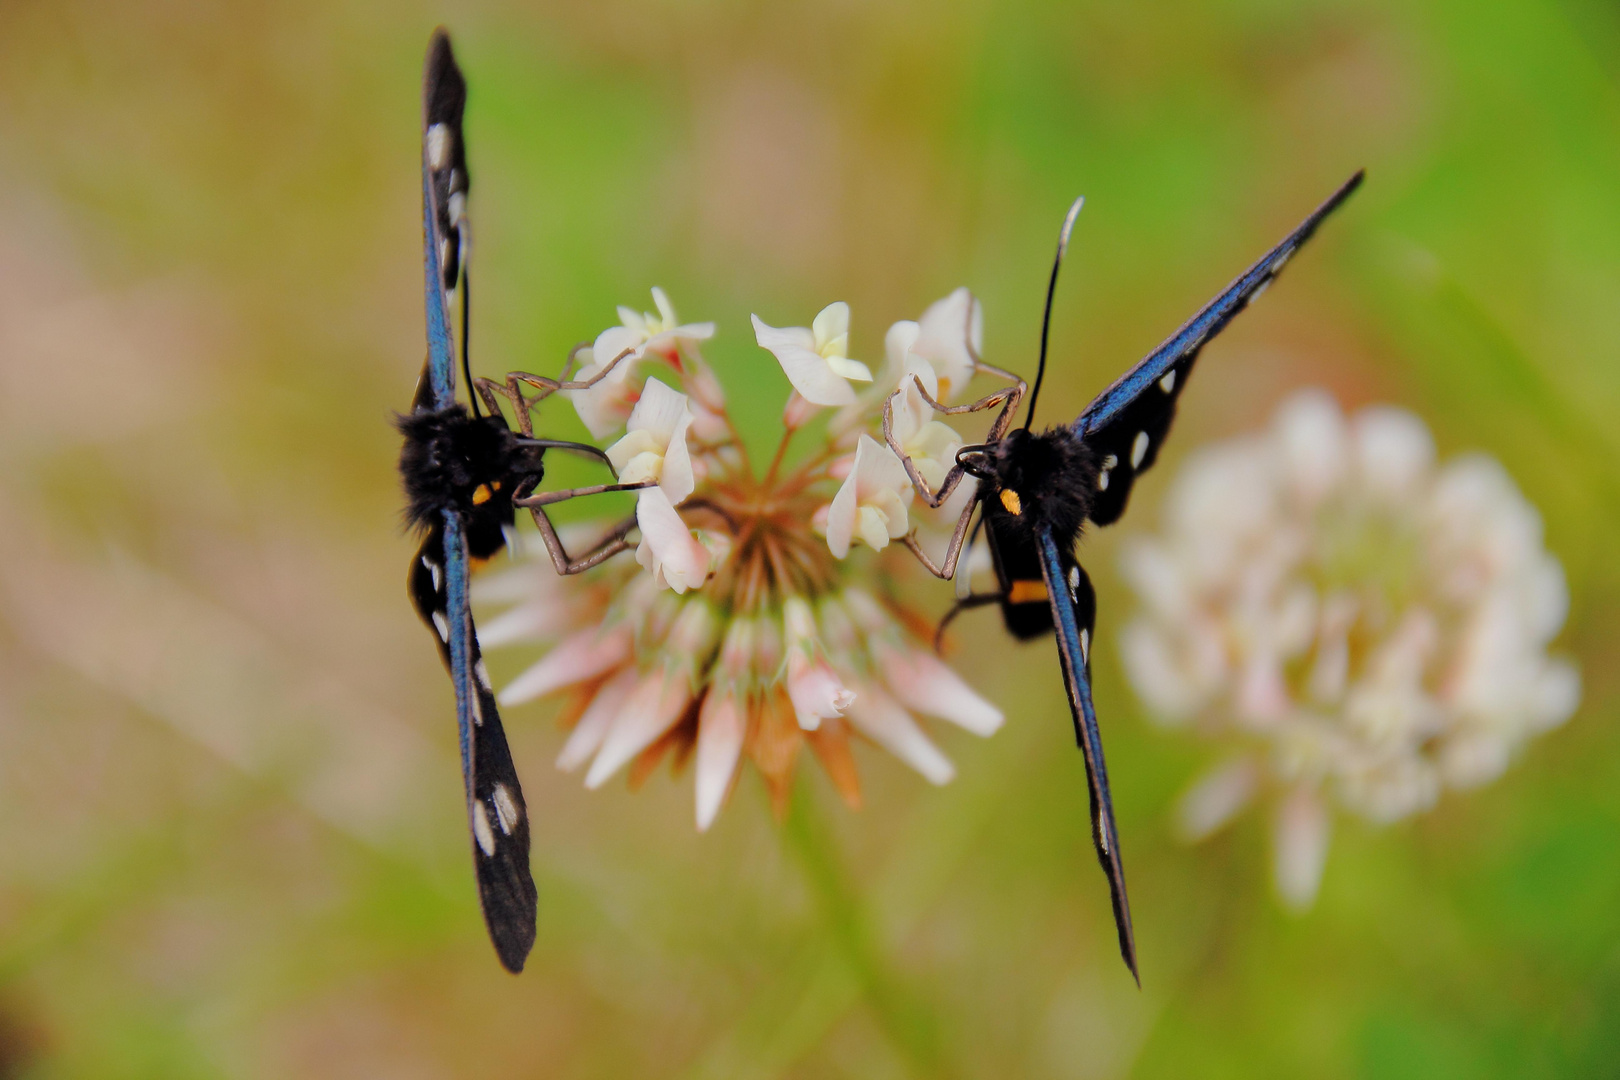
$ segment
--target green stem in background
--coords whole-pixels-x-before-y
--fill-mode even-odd
[[[928,1003],[905,988],[886,968],[873,937],[860,895],[843,868],[834,839],[814,804],[814,796],[802,780],[795,787],[783,832],[789,847],[805,873],[806,881],[822,910],[831,939],[871,1007],[881,1029],[918,1076],[948,1077],[956,1074],[940,1045],[938,1024]]]

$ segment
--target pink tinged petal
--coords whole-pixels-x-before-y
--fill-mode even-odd
[[[806,328],[774,328],[763,323],[755,314],[752,318],[758,344],[773,353],[796,391],[810,404],[822,406],[841,406],[854,404],[857,399],[855,392],[846,379],[838,374],[816,350],[813,333]]]
[[[998,730],[1005,720],[1002,712],[972,689],[950,668],[932,654],[919,650],[908,650],[874,644],[873,651],[877,666],[889,688],[906,708],[951,722],[974,734],[986,737]]]
[[[632,633],[627,624],[604,633],[595,627],[581,631],[562,641],[539,661],[510,682],[496,698],[501,705],[511,705],[539,698],[566,687],[598,677],[628,661],[632,650]]]
[[[1308,910],[1314,903],[1320,884],[1331,834],[1331,822],[1327,810],[1315,793],[1307,788],[1298,788],[1288,795],[1278,808],[1274,836],[1275,882],[1278,893],[1285,906],[1297,912]]]
[[[561,605],[543,604],[524,604],[508,610],[493,618],[482,622],[478,629],[478,636],[481,646],[486,649],[516,642],[550,637],[557,627],[557,614]]]
[[[948,758],[929,739],[908,712],[886,694],[874,688],[864,687],[847,712],[849,720],[858,730],[918,772],[931,783],[941,786],[954,778],[954,768]]]
[[[1252,801],[1260,779],[1259,769],[1252,759],[1245,757],[1228,761],[1207,773],[1193,784],[1177,801],[1174,820],[1176,833],[1187,842],[1200,841],[1223,828]]]
[[[839,678],[825,662],[810,661],[801,650],[796,650],[789,656],[787,690],[800,727],[805,730],[816,730],[823,720],[843,716],[855,700],[857,696],[845,687]]]
[[[594,756],[605,738],[609,729],[638,681],[635,669],[627,668],[605,682],[596,694],[570,734],[555,762],[558,769],[570,772],[582,766]]]
[[[692,699],[690,686],[683,673],[672,668],[645,675],[630,693],[615,717],[586,776],[585,785],[589,790],[598,788],[672,727]]]
[[[706,831],[714,821],[728,792],[739,761],[744,739],[745,717],[741,703],[733,694],[711,692],[701,708],[698,721],[699,728],[695,754],[696,826],[699,831]]]
[[[708,549],[693,535],[662,489],[652,488],[639,492],[637,507],[637,522],[642,534],[642,540],[636,552],[637,561],[665,585],[679,594],[701,585],[706,580],[711,559]]]

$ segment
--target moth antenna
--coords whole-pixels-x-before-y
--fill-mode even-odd
[[[1048,348],[1050,322],[1058,276],[1076,219],[1084,203],[1084,197],[1080,196],[1071,206],[1065,218],[1061,229],[1045,302],[1042,325],[1038,367],[1031,394],[1024,428],[1027,432],[1032,425],[1035,407],[1044,377]]]
[[[481,414],[471,372],[469,344],[470,338],[470,266],[466,257],[470,252],[470,230],[465,228],[465,221],[458,231],[460,238],[458,249],[463,257],[460,271],[460,289],[462,304],[461,349],[462,366],[473,416],[480,418]]]

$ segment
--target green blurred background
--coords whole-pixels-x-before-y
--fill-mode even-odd
[[[1046,3],[1021,0],[516,4],[7,2],[0,5],[0,1059],[0,1075],[38,1077],[1509,1077],[1620,1075],[1620,754],[1614,657],[1620,619],[1620,9],[1607,0]],[[690,776],[590,794],[550,766],[561,740],[545,707],[512,709],[507,722],[534,815],[540,939],[521,979],[502,973],[484,936],[470,873],[448,685],[407,602],[390,411],[405,407],[423,352],[418,161],[419,69],[429,30],[448,23],[467,73],[476,258],[475,364],[546,370],[661,283],[685,317],[721,323],[710,354],[757,440],[768,440],[786,384],[747,330],[750,311],[791,326],[836,298],[852,302],[856,356],[876,357],[884,328],[962,283],[983,296],[989,358],[1028,371],[1055,228],[1074,194],[1088,196],[1060,294],[1047,417],[1073,412],[1363,164],[1370,180],[1261,304],[1206,353],[1166,455],[1121,528],[1146,528],[1175,466],[1199,442],[1257,426],[1291,388],[1322,383],[1346,403],[1398,402],[1430,422],[1444,455],[1477,447],[1498,456],[1542,511],[1574,600],[1560,648],[1582,664],[1584,706],[1496,783],[1390,829],[1340,820],[1317,908],[1292,918],[1270,899],[1266,825],[1256,816],[1197,849],[1171,840],[1166,809],[1209,751],[1149,725],[1105,647],[1096,674],[1141,949],[1142,991],[1119,964],[1051,645],[1007,646],[987,612],[964,625],[988,636],[961,668],[1011,715],[993,740],[940,732],[961,776],[936,790],[879,752],[860,754],[868,805],[850,813],[810,768],[782,825],[750,772],[711,835],[692,832]],[[1131,604],[1115,573],[1118,535],[1088,545],[1108,647]]]

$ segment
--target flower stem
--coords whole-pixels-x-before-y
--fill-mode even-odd
[[[841,864],[835,842],[815,806],[813,794],[802,781],[796,785],[783,831],[804,872],[806,880],[822,909],[832,941],[858,983],[882,1030],[908,1061],[916,1075],[949,1078],[957,1073],[940,1045],[938,1022],[927,1002],[907,989],[884,967],[859,896]]]

